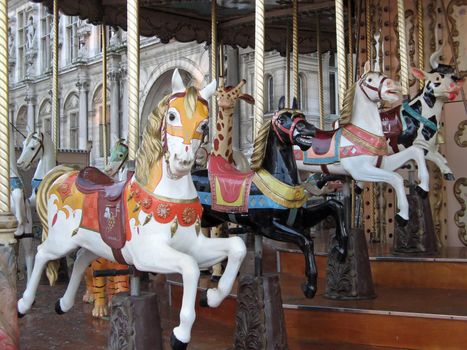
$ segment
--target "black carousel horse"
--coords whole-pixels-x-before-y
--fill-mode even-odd
[[[336,238],[338,243],[335,248],[339,258],[343,261],[347,253],[347,240],[348,236],[344,221],[344,207],[340,202],[331,199],[319,204],[308,207],[302,207],[307,198],[299,181],[298,172],[293,151],[293,145],[297,145],[303,150],[307,150],[311,145],[311,137],[315,130],[314,126],[307,122],[301,111],[293,109],[285,109],[282,98],[278,110],[271,121],[266,122],[259,132],[255,142],[252,160],[253,183],[246,190],[249,195],[248,208],[242,212],[225,212],[214,210],[211,204],[211,194],[210,177],[213,183],[212,174],[208,174],[208,170],[195,171],[192,175],[204,209],[202,220],[202,227],[213,227],[225,222],[232,222],[252,229],[255,233],[277,241],[294,243],[301,249],[305,258],[305,268],[306,282],[301,286],[306,297],[311,298],[315,295],[317,288],[317,272],[315,263],[313,242],[308,230],[331,215],[336,223]],[[211,155],[210,163],[214,161]]]

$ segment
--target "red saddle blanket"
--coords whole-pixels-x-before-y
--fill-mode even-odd
[[[126,224],[126,214],[124,190],[128,181],[116,182],[96,168],[90,167],[86,167],[80,171],[75,183],[77,189],[85,195],[81,224],[80,227],[90,230],[95,231],[100,233],[104,242],[114,250],[119,250],[125,245],[126,239],[126,234],[125,230]]]
[[[220,156],[211,155],[209,159],[208,171],[210,183],[212,200],[211,205],[213,209],[217,211],[233,213],[248,212],[248,201],[251,184],[254,173],[255,172],[251,171],[244,173],[238,170],[229,162]]]

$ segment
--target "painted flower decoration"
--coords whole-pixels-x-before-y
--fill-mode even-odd
[[[188,207],[183,210],[182,217],[183,222],[187,225],[191,225],[192,224],[196,221],[197,217],[197,215],[196,210],[190,207]]]
[[[168,205],[166,204],[161,203],[157,206],[156,211],[157,216],[163,219],[166,219],[170,213],[170,209]]]

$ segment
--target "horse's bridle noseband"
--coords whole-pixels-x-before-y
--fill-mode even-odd
[[[36,151],[34,155],[27,166],[28,168],[36,159],[36,158],[41,150],[44,150],[44,145],[43,143],[44,137],[43,133],[39,132],[39,134],[41,137],[40,139],[33,134],[30,138],[39,142],[39,146]]]
[[[296,125],[300,122],[306,122],[305,118],[301,112],[299,114],[297,111],[291,110],[281,110],[277,112],[276,113],[272,119],[272,123],[273,129],[276,134],[281,142],[285,143],[282,137],[278,131],[277,129],[279,129],[283,132],[289,136],[290,143],[292,144],[294,143],[293,138],[294,131],[296,127]],[[292,124],[290,128],[286,128],[279,123],[278,120],[280,116],[284,111],[288,111],[292,114],[291,119],[292,117]]]
[[[369,72],[362,76],[359,83],[360,88],[365,95],[370,101],[377,102],[382,100],[382,98],[381,93],[384,82],[389,77],[383,76],[383,77],[379,84],[378,88],[369,84],[366,82],[366,78],[369,73],[375,73],[373,72]],[[363,87],[366,87],[378,93],[378,98],[380,98],[376,101],[375,101],[370,98],[367,93]]]

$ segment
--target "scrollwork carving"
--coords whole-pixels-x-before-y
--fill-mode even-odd
[[[455,132],[454,139],[455,143],[460,147],[467,147],[467,136],[464,135],[464,134],[467,130],[467,120],[462,120],[458,125],[457,131]]]
[[[458,179],[455,183],[453,189],[455,197],[459,203],[462,208],[456,212],[454,216],[454,221],[458,229],[458,236],[460,240],[463,244],[467,246],[467,241],[466,220],[467,222],[466,213],[466,199],[465,201],[467,190],[467,178],[463,177]]]
[[[467,51],[467,45],[466,41],[467,35],[466,33],[467,29],[467,2],[464,0],[451,0],[447,7],[447,18],[451,28],[452,39],[453,45],[453,57],[451,62],[457,61],[459,66],[459,70],[461,75],[467,75],[467,66],[464,59]]]

